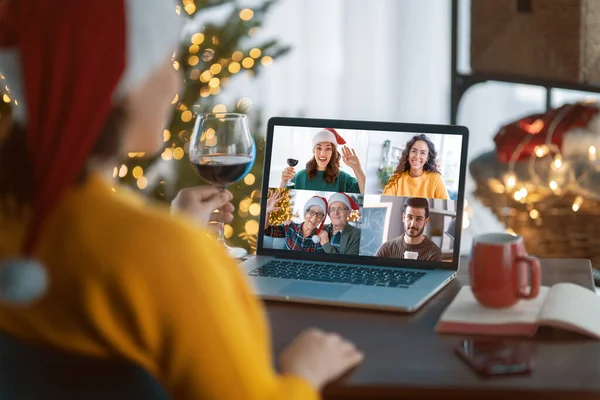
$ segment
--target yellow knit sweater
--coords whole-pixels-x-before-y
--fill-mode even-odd
[[[404,172],[392,175],[385,187],[383,194],[388,195],[411,197],[416,197],[440,199],[450,199],[443,180],[439,173],[424,171],[422,175],[418,177],[411,177],[408,172]]]
[[[109,182],[98,176],[91,176],[84,185],[70,191],[49,221],[39,243],[36,256],[46,264],[51,280],[47,294],[42,300],[27,308],[0,307],[0,330],[29,342],[93,356],[126,359],[143,367],[158,379],[175,399],[316,399],[319,395],[306,381],[298,377],[277,375],[272,365],[269,333],[261,303],[251,294],[247,283],[237,266],[207,234],[158,206],[144,204],[141,198],[120,188],[113,192]],[[24,234],[25,220],[0,215],[0,260],[16,254]]]

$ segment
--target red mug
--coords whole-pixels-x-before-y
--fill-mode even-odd
[[[537,297],[541,284],[541,269],[539,260],[535,257],[527,255],[522,237],[503,233],[491,233],[477,236],[474,240],[469,260],[469,272],[472,291],[478,302],[484,306],[492,308],[503,308],[512,306],[522,299],[532,299]],[[529,285],[531,290],[526,291]]]

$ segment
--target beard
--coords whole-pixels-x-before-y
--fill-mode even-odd
[[[419,228],[411,227],[411,228],[406,230],[406,235],[412,238],[415,238],[421,236],[424,230],[424,227],[420,229]]]

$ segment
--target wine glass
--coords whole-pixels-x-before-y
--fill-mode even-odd
[[[293,167],[297,165],[299,161],[297,159],[289,158],[287,159],[287,163],[289,167]],[[292,187],[295,186],[295,183],[290,180],[292,179],[288,180],[287,185],[288,187]]]
[[[256,157],[255,144],[250,129],[247,116],[239,113],[223,113],[200,113],[196,120],[190,145],[189,156],[192,164],[200,176],[206,181],[213,184],[224,191],[229,184],[240,180],[250,171]],[[227,250],[230,256],[234,258],[241,258],[248,254],[244,248],[226,246],[223,229],[223,222],[218,222],[217,238]]]

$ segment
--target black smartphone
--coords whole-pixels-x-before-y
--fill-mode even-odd
[[[455,347],[455,351],[470,367],[483,376],[491,376],[515,374],[525,374],[530,373],[533,369],[533,360],[535,352],[535,344],[527,341],[516,341],[497,339],[473,339],[471,340],[463,340]]]

